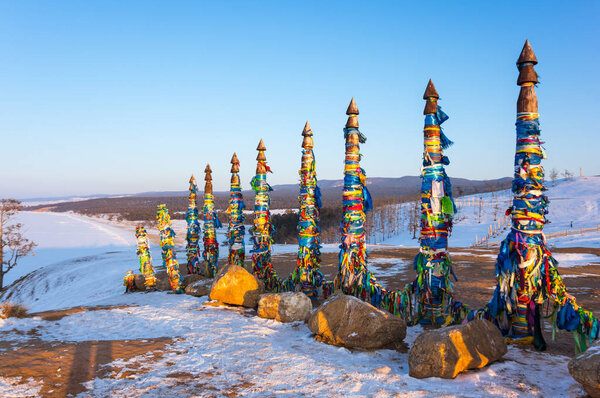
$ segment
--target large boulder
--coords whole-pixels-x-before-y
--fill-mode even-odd
[[[264,283],[240,266],[234,265],[227,265],[220,270],[216,276],[210,291],[210,299],[219,301],[225,304],[234,305],[239,305],[250,308],[254,308],[258,305],[259,297],[264,291]]]
[[[354,348],[370,349],[391,348],[395,349],[402,346],[402,341],[406,336],[406,323],[400,318],[390,313],[380,310],[369,304],[355,297],[346,295],[335,295],[323,303],[320,307],[313,311],[308,321],[308,327],[315,335],[315,339],[329,344]]]
[[[274,319],[280,322],[306,321],[310,315],[312,308],[312,304],[311,299],[307,297],[304,293],[298,292],[294,293],[290,292],[284,293],[261,294],[258,305],[258,316],[263,318]]]
[[[580,354],[571,360],[568,365],[569,371],[572,377],[583,386],[586,393],[595,398],[600,397],[600,341],[597,341],[588,348],[585,352]]]
[[[409,376],[417,378],[438,377],[450,379],[455,377],[460,373],[467,370],[480,368],[498,360],[508,351],[504,338],[496,326],[485,320],[476,319],[466,324],[434,330],[427,331],[418,336],[411,348],[409,354]]]
[[[186,275],[185,278],[186,286],[184,290],[186,294],[197,297],[208,296],[210,292],[213,279],[200,276],[201,275]]]

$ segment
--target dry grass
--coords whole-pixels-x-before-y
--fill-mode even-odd
[[[23,318],[27,316],[27,308],[22,305],[9,302],[5,302],[0,305],[0,319],[4,319],[12,317]]]

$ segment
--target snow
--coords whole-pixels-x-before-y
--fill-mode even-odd
[[[39,396],[40,391],[42,387],[42,383],[34,380],[33,378],[29,378],[24,384],[21,377],[12,377],[10,378],[0,377],[0,392],[2,392],[4,397],[32,397]]]
[[[550,201],[548,218],[549,222],[544,228],[544,233],[548,233],[600,226],[600,176],[575,177],[570,180],[557,180],[554,188],[549,181],[547,193]],[[512,194],[509,189],[495,192],[478,194],[455,198],[459,205],[449,243],[451,249],[455,247],[468,247],[475,242],[476,235],[479,239],[485,236],[490,225],[497,225],[493,218],[502,219],[504,214],[512,199]],[[582,234],[548,239],[550,246],[563,247],[600,247],[600,231],[595,231]],[[412,234],[407,231],[402,231],[380,243],[387,244],[400,245],[408,247],[418,247],[418,239],[412,239]],[[480,197],[484,200],[484,205],[481,209],[481,219],[479,219],[479,205],[465,205],[473,200],[477,201]],[[501,241],[508,234],[507,230],[489,241]],[[403,206],[413,206],[411,202]]]
[[[113,250],[130,250],[135,244],[135,236],[132,228],[131,232],[111,224],[107,221],[69,213],[31,212],[19,212],[15,218],[15,222],[23,223],[23,235],[37,244],[33,251],[33,255],[21,258],[17,266],[5,275],[4,284],[7,285],[35,270],[56,262],[71,260],[85,256],[93,256]]]
[[[108,221],[70,214],[26,213],[18,215],[28,229],[26,233],[40,245],[30,263],[19,264],[7,277],[17,270],[28,279],[19,288],[9,287],[0,298],[25,304],[31,312],[82,306],[126,306],[70,314],[57,321],[45,321],[40,317],[0,320],[0,334],[4,340],[19,342],[34,338],[50,341],[126,340],[168,337],[175,341],[160,359],[143,355],[127,360],[118,360],[106,365],[124,376],[127,369],[134,370],[134,376],[97,378],[88,382],[89,392],[81,395],[127,397],[188,395],[194,391],[204,391],[206,384],[216,389],[215,395],[224,395],[234,391],[241,395],[260,397],[265,395],[316,396],[450,396],[478,397],[483,396],[578,396],[584,392],[568,373],[567,365],[569,358],[510,347],[504,359],[483,369],[462,374],[453,380],[411,378],[408,374],[408,354],[389,350],[369,352],[353,351],[316,342],[304,323],[284,324],[256,317],[252,311],[232,310],[202,305],[206,299],[158,292],[123,294],[122,278],[127,270],[138,268],[133,229],[121,227]],[[0,378],[0,393],[4,396],[30,396],[39,394],[40,381],[31,379],[22,385],[18,379]],[[371,268],[377,276],[391,272],[400,273],[413,265],[400,259],[371,258]],[[558,254],[559,261],[576,265],[599,261],[598,257],[587,254]],[[410,345],[423,330],[419,325],[409,328],[405,342]],[[296,253],[295,245],[274,245],[274,253]],[[184,382],[168,376],[177,372],[188,372],[193,376]],[[160,263],[160,247],[154,243],[151,248],[155,264]],[[337,251],[337,245],[326,245],[324,251]],[[220,256],[226,256],[227,248],[222,246]],[[184,257],[181,249],[178,253],[181,262]],[[177,228],[185,228],[185,224],[177,223]]]
[[[129,340],[168,337],[176,339],[162,358],[150,360],[146,354],[127,361],[118,360],[107,365],[118,368],[117,373],[122,374],[129,369],[145,373],[133,378],[97,378],[85,384],[97,396],[131,397],[171,395],[195,391],[195,383],[208,382],[221,394],[235,387],[240,395],[253,397],[278,394],[320,396],[393,396],[399,393],[414,396],[460,395],[466,397],[495,396],[554,396],[558,390],[570,395],[582,393],[577,384],[569,375],[567,369],[568,358],[510,348],[504,360],[481,370],[462,374],[453,380],[430,379],[420,380],[408,376],[408,354],[390,350],[369,352],[353,351],[316,342],[304,323],[285,324],[256,317],[251,314],[202,305],[205,299],[159,293],[122,295],[122,300],[107,300],[108,304],[129,301],[129,307],[76,313],[52,322],[33,318],[0,323],[0,331],[10,340],[21,341],[32,337],[11,332],[16,326],[20,330],[36,328],[37,337],[45,341]],[[193,378],[182,385],[167,375],[187,371]],[[411,344],[423,328],[415,327],[408,330],[407,343]]]
[[[411,270],[413,265],[412,262],[401,259],[395,258],[371,257],[368,261],[368,265],[369,269],[377,278],[386,277],[391,277],[399,275]],[[385,267],[380,266],[385,264]]]
[[[559,263],[559,268],[569,268],[579,266],[583,266],[588,265],[592,263],[596,264],[600,264],[600,257],[592,254],[584,253],[558,253],[554,252],[553,256]]]

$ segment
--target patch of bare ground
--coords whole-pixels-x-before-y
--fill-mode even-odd
[[[41,395],[45,397],[59,397],[72,396],[87,391],[83,383],[98,377],[106,377],[112,374],[117,374],[124,378],[128,376],[112,366],[102,366],[119,359],[127,360],[140,355],[151,354],[154,360],[161,359],[168,346],[174,342],[169,338],[158,338],[154,339],[66,342],[47,342],[35,339],[24,342],[0,340],[0,350],[2,350],[2,360],[0,360],[0,377],[20,377],[25,383],[30,377],[42,383]],[[134,374],[144,373],[142,368]]]
[[[47,321],[57,321],[71,314],[89,311],[105,310],[110,309],[117,309],[121,308],[134,307],[134,305],[128,305],[126,306],[95,306],[91,307],[83,306],[72,307],[67,309],[53,310],[46,311],[28,314],[28,317],[39,317]]]
[[[48,207],[43,207],[36,209],[32,210],[28,210],[28,211],[35,212],[49,212],[53,210],[57,206],[46,206]]]
[[[498,253],[498,248],[471,249],[467,248],[455,248],[450,250],[450,254],[457,279],[454,289],[455,298],[473,309],[483,308],[492,296],[496,285],[495,270],[495,259]],[[575,296],[579,305],[600,315],[600,264],[589,264],[580,266],[565,268],[559,266],[559,270],[570,293]],[[405,272],[390,273],[386,272],[386,276],[378,277],[378,281],[388,289],[401,289],[414,280],[413,260],[418,252],[417,248],[376,247],[370,248],[369,259],[375,260],[383,258],[402,260],[402,265],[392,262],[378,262],[376,267],[382,270],[403,267]],[[559,331],[552,342],[552,326],[549,318],[544,323],[544,334],[547,344],[547,352],[571,357],[575,354],[574,338],[571,332]],[[273,256],[272,262],[281,278],[287,277],[296,265],[296,254],[291,254]],[[327,280],[333,280],[338,270],[338,253],[323,253],[322,258],[322,270]],[[552,252],[563,253],[588,253],[600,256],[600,248],[554,248]],[[544,306],[544,313],[548,316],[552,313],[552,305]]]

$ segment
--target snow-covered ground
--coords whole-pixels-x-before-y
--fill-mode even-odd
[[[122,304],[128,301],[129,307],[78,313],[50,322],[37,318],[0,320],[0,330],[6,339],[18,341],[31,337],[21,334],[35,328],[40,339],[47,341],[71,341],[133,339],[171,337],[176,341],[161,359],[153,360],[144,354],[128,361],[118,360],[108,365],[120,369],[118,374],[101,379],[97,378],[86,384],[91,391],[82,395],[126,397],[189,395],[189,389],[194,390],[194,385],[182,385],[167,375],[181,372],[190,373],[200,383],[208,383],[217,389],[217,396],[237,385],[239,394],[246,396],[376,396],[380,397],[401,396],[418,397],[439,395],[470,397],[493,396],[576,396],[582,392],[567,372],[568,358],[510,348],[504,360],[479,371],[463,374],[452,380],[431,379],[419,380],[408,376],[408,354],[390,350],[359,352],[315,342],[304,323],[284,324],[225,309],[202,306],[203,299],[159,293],[147,294],[139,293],[105,300],[105,304]],[[11,389],[9,381],[4,381],[4,395],[20,396],[21,385]],[[411,344],[422,329],[415,327],[409,329],[406,342]],[[129,370],[144,374],[136,377],[117,377]]]
[[[544,233],[548,233],[600,226],[600,176],[594,177],[577,177],[570,180],[557,180],[554,188],[549,181],[547,194],[550,200],[548,219],[549,223],[544,228]],[[459,205],[449,243],[451,247],[467,247],[474,242],[476,236],[480,239],[486,235],[488,227],[495,224],[494,218],[501,220],[512,199],[512,195],[510,189],[496,192],[479,194],[455,198]],[[550,246],[563,247],[600,247],[600,230],[583,234],[548,239]],[[380,243],[413,247],[418,246],[418,240],[412,239],[412,235],[407,230],[400,233]],[[479,206],[473,202],[477,203],[480,197],[485,205],[481,207],[481,218],[479,214]],[[493,241],[502,240],[508,232],[503,232],[496,238],[490,239]]]
[[[22,341],[33,337],[22,332],[34,331],[38,338],[47,341],[74,341],[126,339],[173,338],[175,342],[161,360],[150,360],[144,355],[126,361],[118,360],[108,365],[118,367],[122,373],[132,368],[146,372],[138,377],[118,377],[92,380],[86,384],[91,391],[82,395],[129,397],[186,394],[186,385],[166,376],[178,372],[187,372],[223,391],[234,386],[240,394],[251,396],[279,395],[300,396],[473,396],[576,396],[583,393],[577,383],[569,376],[567,366],[568,358],[510,348],[504,360],[481,370],[460,375],[454,380],[429,379],[419,380],[408,376],[408,354],[394,351],[356,352],[315,342],[305,324],[283,324],[230,310],[203,306],[205,299],[161,293],[123,295],[122,278],[126,270],[138,268],[132,228],[113,227],[108,222],[70,214],[24,213],[19,217],[27,226],[29,236],[39,243],[36,255],[12,271],[29,272],[27,283],[19,289],[9,288],[3,298],[9,295],[12,301],[24,303],[32,312],[80,306],[104,305],[125,307],[71,314],[57,321],[46,321],[38,318],[0,320],[2,339]],[[16,380],[0,378],[0,396],[35,396],[41,388],[39,380],[31,379],[23,385]],[[412,266],[397,259],[373,258],[372,267],[375,274],[404,271]],[[415,327],[409,329],[406,341],[410,345],[423,329]],[[285,253],[295,253],[295,245],[279,245],[275,249]],[[159,246],[152,245],[155,262],[160,261]],[[325,250],[337,251],[335,244]],[[393,268],[379,266],[393,264]],[[224,247],[220,256],[227,254]]]

